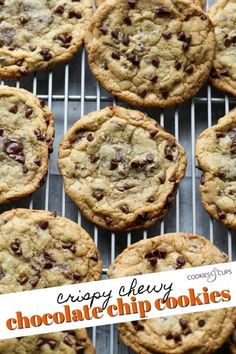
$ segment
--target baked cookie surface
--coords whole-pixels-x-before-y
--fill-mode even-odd
[[[199,0],[194,0],[193,2],[198,5],[199,5],[203,8],[205,7],[206,3],[206,1],[205,0],[201,0],[197,1]],[[106,0],[95,0],[96,6],[100,6],[101,4],[105,3]],[[191,1],[193,0],[189,0]]]
[[[0,280],[0,294],[66,285],[82,282],[98,280],[101,274],[101,262],[99,253],[93,241],[90,237],[79,225],[68,219],[56,216],[55,213],[49,212],[24,209],[14,209],[0,215],[0,262],[1,266],[0,271],[1,275]]]
[[[37,189],[43,184],[44,177],[47,173],[48,169],[48,156],[52,151],[54,135],[54,124],[52,114],[44,104],[44,102],[40,102],[35,96],[26,90],[1,86],[0,89],[0,166],[1,170],[0,177],[0,204],[7,203],[13,200],[29,195]]]
[[[209,15],[215,28],[216,44],[216,49],[215,58],[213,64],[213,69],[211,72],[210,81],[212,85],[219,89],[236,96],[236,27],[236,0],[218,0],[212,7],[209,11]]]
[[[232,333],[228,342],[228,344],[230,351],[231,354],[236,354],[236,329],[234,329],[234,331]]]
[[[219,120],[217,124],[203,131],[198,138],[196,144],[196,155],[199,167],[203,173],[201,180],[200,189],[202,203],[204,207],[210,215],[228,227],[232,228],[236,228],[236,110],[234,110]]]
[[[96,10],[86,34],[86,42],[89,53],[89,64],[92,72],[105,89],[121,100],[125,101],[133,105],[149,107],[153,106],[164,107],[181,103],[195,95],[208,77],[214,56],[215,44],[214,30],[208,16],[196,5],[189,1],[175,0],[171,1],[159,0],[144,1],[140,0],[109,0]]]
[[[235,316],[235,310],[232,308],[167,317],[124,323],[118,325],[120,337],[124,343],[137,353],[142,354],[156,353],[175,354],[205,354],[212,353],[222,346],[234,328]],[[224,262],[228,259],[221,251],[205,238],[195,235],[179,233],[172,233],[140,241],[130,246],[126,249],[117,257],[108,270],[108,274],[110,278],[116,278],[120,277],[186,268]]]
[[[174,198],[177,186],[184,176],[186,167],[186,155],[184,149],[171,134],[167,133],[152,119],[148,117],[143,113],[119,107],[108,107],[103,110],[91,113],[74,124],[65,136],[60,145],[58,159],[58,166],[64,180],[66,193],[79,207],[82,213],[90,220],[99,226],[112,230],[127,230],[148,227],[165,216]]]
[[[91,342],[88,337],[85,329],[78,329],[80,330],[73,331],[73,330],[49,334],[45,334],[25,337],[13,339],[4,340],[0,340],[0,353],[3,354],[44,354],[95,354],[95,350]]]
[[[51,68],[56,64],[67,62],[72,58],[82,44],[88,23],[93,13],[92,8],[92,2],[89,0],[82,0],[78,1],[70,0],[66,1],[58,0],[1,0],[0,5],[0,78],[18,77],[34,71]]]

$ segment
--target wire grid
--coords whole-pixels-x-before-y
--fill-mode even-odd
[[[108,105],[117,104],[131,108],[128,104],[117,102],[102,89],[92,76],[88,68],[86,52],[83,48],[70,64],[56,68],[54,71],[37,73],[32,76],[18,80],[11,80],[1,81],[2,84],[25,88],[47,102],[49,108],[53,111],[55,119],[56,136],[54,146],[54,152],[51,156],[48,175],[44,186],[30,197],[0,208],[1,212],[11,208],[20,207],[57,211],[59,215],[66,216],[77,222],[88,231],[93,238],[101,254],[103,261],[103,277],[106,277],[108,267],[115,257],[125,248],[136,241],[168,232],[178,231],[202,234],[212,241],[223,251],[227,253],[231,259],[235,259],[236,250],[235,231],[228,230],[223,226],[211,219],[201,206],[198,189],[199,187],[200,173],[195,167],[195,141],[201,131],[216,123],[217,119],[236,106],[236,99],[227,96],[220,92],[213,89],[209,86],[205,86],[193,99],[178,107],[163,110],[155,109],[144,110],[149,115],[154,118],[168,131],[176,136],[186,149],[188,157],[188,165],[185,179],[182,182],[176,196],[176,201],[165,220],[148,230],[123,233],[110,233],[91,224],[82,216],[75,205],[66,197],[61,177],[56,167],[57,159],[58,144],[68,129],[75,121],[88,112],[100,109]],[[98,354],[127,354],[132,352],[119,341],[117,331],[114,326],[104,326],[91,329],[90,333]],[[222,349],[219,353],[228,353],[228,349]]]

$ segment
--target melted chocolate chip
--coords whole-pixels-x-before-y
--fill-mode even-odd
[[[130,211],[128,206],[126,205],[122,205],[120,208],[123,213],[128,214]]]
[[[117,159],[112,159],[110,162],[110,170],[114,170],[117,169],[118,165],[118,163]]]
[[[87,140],[90,142],[94,140],[94,137],[92,133],[89,133],[87,136]]]
[[[9,108],[9,112],[15,114],[18,112],[18,106],[16,105],[14,105]]]
[[[83,345],[79,344],[75,346],[77,347],[74,349],[76,349],[76,353],[79,354],[80,354],[84,353],[85,349],[85,347]]]
[[[146,159],[148,163],[152,163],[154,160],[154,155],[151,153],[150,153],[146,155]]]
[[[128,0],[128,2],[131,8],[134,8],[137,0]]]
[[[221,69],[219,71],[220,75],[225,76],[229,76],[229,70],[226,68]]]
[[[156,83],[158,78],[157,75],[153,74],[149,76],[149,79],[152,83]]]
[[[91,163],[96,163],[99,159],[99,157],[94,155],[91,155],[90,159]]]
[[[37,46],[32,44],[29,45],[29,49],[32,53],[33,52],[37,49]]]
[[[0,281],[5,275],[4,271],[1,265],[0,267]]]
[[[130,39],[128,34],[126,34],[123,36],[122,43],[126,46],[128,46],[130,42]]]
[[[189,47],[190,47],[189,43],[185,42],[182,44],[182,47],[184,52],[188,51]]]
[[[192,333],[192,331],[190,327],[188,327],[183,330],[183,334],[186,336]]]
[[[112,58],[116,60],[119,60],[120,58],[120,53],[117,51],[113,51],[112,54]]]
[[[0,136],[3,136],[4,132],[4,129],[2,128],[0,128]]]
[[[144,326],[138,321],[133,321],[131,322],[133,326],[136,331],[140,331],[144,330]]]
[[[188,74],[192,74],[193,72],[193,66],[191,65],[189,65],[185,67],[184,71]]]
[[[159,130],[154,130],[156,131],[150,131],[150,137],[153,138],[157,135],[158,131]]]
[[[54,11],[55,13],[59,14],[63,14],[65,9],[64,6],[61,5],[57,7]]]
[[[73,342],[69,335],[68,335],[64,337],[63,342],[67,345],[71,347],[72,345],[73,347]]]
[[[140,90],[138,93],[141,98],[145,98],[145,97],[147,94],[147,90],[143,89],[144,90]]]
[[[166,340],[172,340],[174,337],[172,333],[173,332],[168,331],[165,336],[166,338]]]
[[[140,61],[139,57],[135,54],[130,54],[132,55],[129,55],[127,59],[131,62],[132,62],[133,65],[139,65]]]
[[[71,42],[72,38],[72,36],[68,33],[61,33],[63,34],[59,34],[57,37],[58,41],[59,40],[64,44],[69,44]]]
[[[27,283],[29,278],[28,277],[27,275],[25,275],[21,276],[18,280],[18,282],[21,284],[19,285],[23,285]]]
[[[148,214],[149,213],[145,212],[141,214],[138,214],[138,215],[135,220],[136,224],[139,225],[145,223],[148,219]]]
[[[90,258],[92,260],[96,262],[98,262],[99,259],[97,254],[93,254]]]
[[[106,35],[108,32],[108,27],[105,25],[104,25],[100,28],[100,32],[104,35]]]
[[[99,191],[95,191],[93,194],[93,197],[98,201],[102,200],[104,196],[104,194],[103,193]]]
[[[112,30],[111,33],[112,37],[116,39],[118,39],[119,31],[117,30]]]
[[[28,173],[29,170],[27,166],[23,166],[22,170],[24,174]]]
[[[205,320],[201,319],[198,321],[198,326],[200,327],[204,327],[206,323]]]
[[[179,256],[176,260],[177,267],[176,268],[178,269],[182,267],[186,264],[186,260],[185,257],[181,256]]]
[[[201,186],[202,185],[204,185],[205,181],[205,177],[203,174],[200,179]]]
[[[182,340],[181,336],[177,331],[173,336],[173,338],[176,343],[181,341]]]
[[[49,50],[50,49],[44,48],[43,47],[39,53],[43,56],[43,57],[45,61],[49,61],[52,57],[52,55]]]
[[[155,15],[159,17],[168,17],[172,14],[171,13],[167,8],[163,7],[158,7],[155,11]]]
[[[155,252],[149,252],[145,254],[145,259],[147,259],[150,263],[152,266],[156,266],[157,262],[157,256],[153,253]]]
[[[3,142],[3,151],[11,158],[20,163],[24,164],[25,160],[25,156],[23,152],[23,144],[19,141],[15,139],[5,139]]]
[[[179,323],[182,329],[186,329],[187,327],[187,321],[186,320],[181,318],[180,320],[179,318]]]
[[[226,47],[230,47],[231,43],[231,40],[228,38],[227,37],[224,41],[225,48]]]
[[[124,23],[127,25],[131,25],[132,23],[130,17],[129,18],[128,16],[124,18]]]
[[[104,219],[106,224],[109,225],[112,223],[113,219],[111,217],[107,216],[105,216]]]
[[[37,140],[42,141],[46,140],[45,139],[45,135],[43,134],[42,133],[40,129],[36,129],[35,131],[34,129],[34,133],[37,138]]]
[[[216,133],[216,137],[219,138],[225,137],[225,133],[220,131],[217,131]]]
[[[162,34],[163,37],[168,40],[169,39],[170,39],[172,34],[170,34],[172,33],[168,31],[164,31]]]
[[[73,275],[72,274],[74,280],[81,280],[82,276],[83,277],[81,273],[78,272],[74,272]]]
[[[29,107],[28,107],[25,112],[25,117],[28,118],[29,118],[29,116],[33,113],[33,109]]]
[[[82,18],[82,14],[79,12],[73,11],[75,10],[70,10],[68,16],[69,18],[73,18],[80,19]]]
[[[12,242],[10,246],[11,248],[11,249],[14,253],[15,254],[19,256],[23,255],[22,254],[22,251],[19,241],[16,240],[13,244]]]
[[[40,347],[46,343],[46,340],[42,338],[38,338],[36,341],[36,346],[39,347]]]
[[[181,41],[185,41],[186,37],[185,32],[181,31],[179,34],[178,32],[177,39]]]
[[[153,197],[149,197],[148,200],[149,203],[154,203],[155,202],[155,198]]]
[[[21,16],[20,18],[20,22],[21,24],[25,24],[30,20],[24,16]]]
[[[55,349],[57,342],[54,340],[50,340],[52,339],[48,340],[47,341],[48,346],[49,345],[51,349]]]
[[[180,70],[182,65],[181,64],[180,62],[176,61],[174,66],[177,71],[179,71]]]
[[[33,287],[31,288],[34,288],[38,285],[40,278],[41,277],[39,277],[35,278],[35,279],[30,281],[31,286]]]
[[[160,61],[157,57],[156,59],[152,59],[152,65],[156,67],[159,67]]]
[[[226,214],[220,209],[216,206],[217,213],[220,220],[224,220],[226,218]]]
[[[48,228],[49,222],[47,221],[42,221],[39,223],[39,227],[43,230],[46,230]]]

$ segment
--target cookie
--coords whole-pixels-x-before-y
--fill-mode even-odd
[[[0,165],[1,169],[0,180],[0,205],[27,196],[43,185],[44,177],[48,170],[48,155],[52,151],[54,135],[54,125],[52,113],[48,109],[43,101],[40,102],[34,95],[27,91],[22,89],[12,88],[5,86],[0,86]]]
[[[95,350],[91,342],[88,337],[85,329],[79,329],[75,331],[73,330],[49,334],[45,334],[25,337],[18,338],[5,340],[0,340],[0,353],[3,354],[42,354],[40,353],[49,354],[95,354]]]
[[[71,0],[67,1],[59,0],[23,0],[19,1],[11,0],[0,0],[0,7],[0,78],[19,77],[38,70],[42,70],[50,68],[57,64],[68,62],[72,58],[83,43],[84,35],[89,21],[93,13],[91,0]]]
[[[236,0],[218,0],[212,7],[209,11],[209,15],[215,27],[216,43],[216,49],[215,58],[213,64],[213,68],[211,72],[210,79],[211,84],[215,87],[226,92],[236,96],[236,25]]]
[[[201,169],[203,173],[201,180],[200,189],[202,203],[207,212],[214,218],[225,225],[230,228],[236,228],[236,169],[235,165],[236,159],[236,110],[234,110],[219,120],[217,124],[203,131],[198,138],[196,145],[196,155],[198,162],[199,169]]]
[[[10,293],[20,291],[52,287],[96,280],[100,278],[102,267],[99,253],[93,241],[90,237],[79,225],[68,219],[56,216],[56,214],[51,212],[22,209],[14,209],[0,215],[0,294]]]
[[[171,134],[165,132],[153,119],[148,117],[143,113],[119,107],[108,107],[102,110],[91,113],[77,122],[68,132],[60,144],[58,160],[58,166],[64,180],[65,190],[68,195],[78,206],[83,214],[91,221],[97,225],[110,230],[128,230],[149,227],[165,216],[174,198],[178,184],[184,176],[186,167],[186,155],[183,148]]]
[[[228,346],[231,354],[236,354],[236,329],[234,329],[234,331],[232,333],[228,342]]]
[[[235,311],[233,308],[194,313],[168,317],[123,323],[118,325],[121,340],[128,346],[137,353],[142,354],[156,353],[175,354],[195,353],[200,354],[207,354],[212,353],[224,344],[234,327],[235,319]],[[130,246],[119,255],[110,267],[108,273],[109,277],[113,278],[171,270],[225,262],[227,259],[223,253],[207,239],[200,236],[181,233],[171,233],[140,241]]]
[[[192,0],[195,4],[199,5],[203,8],[205,7],[206,3],[206,1],[204,0],[198,0],[200,1],[196,0]],[[97,7],[104,3],[105,3],[106,0],[96,0],[95,2]]]
[[[149,107],[153,106],[164,107],[182,103],[196,94],[208,77],[211,69],[214,56],[215,46],[214,30],[209,18],[198,6],[187,0],[152,0],[148,1],[136,0],[109,0],[95,12],[85,37],[89,54],[89,64],[92,72],[104,88],[119,99],[133,105]]]

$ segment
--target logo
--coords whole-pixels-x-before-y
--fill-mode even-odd
[[[230,269],[220,270],[215,267],[215,268],[212,269],[212,271],[203,273],[198,273],[187,275],[187,279],[189,280],[206,279],[207,281],[207,282],[211,283],[215,281],[216,281],[217,278],[223,276],[230,275],[232,274],[232,270]]]

